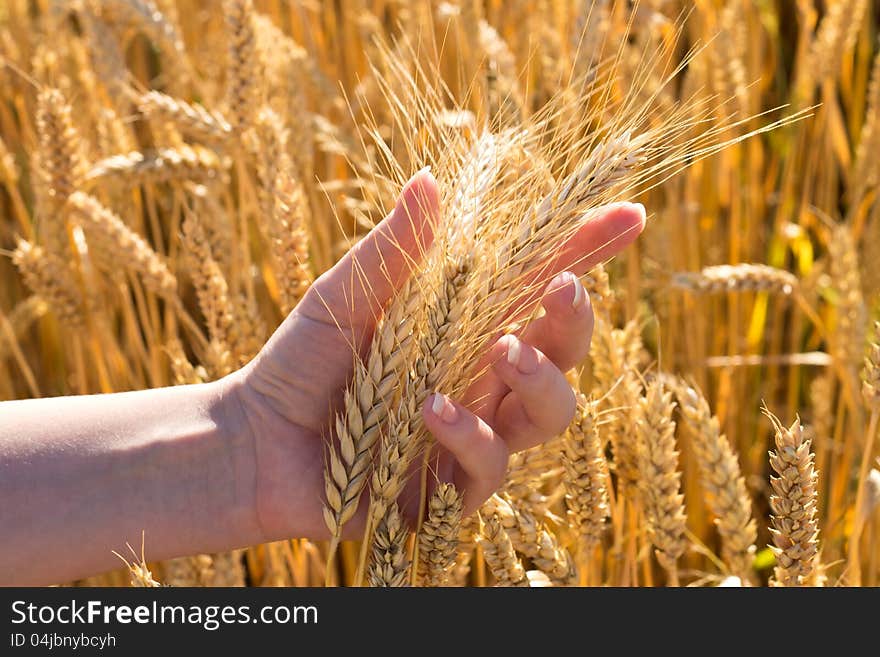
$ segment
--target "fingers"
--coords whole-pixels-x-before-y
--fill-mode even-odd
[[[588,355],[594,320],[592,307],[586,291],[572,272],[564,272],[555,277],[547,287],[542,302],[545,314],[528,325],[519,339],[538,349],[563,373],[578,364]],[[500,356],[490,350],[482,360],[480,366],[482,374],[466,393],[463,400],[466,405],[484,418],[493,418],[498,412],[499,406],[510,390],[506,382],[498,375],[497,368],[489,367]],[[508,338],[500,337],[499,344]]]
[[[535,268],[523,285],[523,292],[511,302],[511,307],[502,319],[502,324],[521,319],[529,315],[543,295],[546,281],[560,272],[568,270],[579,276],[585,273],[597,264],[611,257],[633,242],[643,231],[646,219],[645,207],[639,203],[622,202],[606,206],[585,220],[581,228],[562,245],[557,255]]]
[[[299,306],[300,312],[317,321],[354,327],[371,326],[395,291],[399,289],[422,258],[432,240],[439,214],[439,193],[436,181],[428,170],[422,170],[413,176],[404,187],[394,210],[356,245],[333,267],[316,280]]]
[[[509,450],[514,452],[532,447],[562,433],[568,426],[574,416],[576,401],[571,387],[563,373],[545,354],[514,336],[509,335],[498,341],[491,350],[491,355],[495,360],[493,369],[511,391],[503,398],[497,411],[494,426],[499,435],[503,436]]]
[[[522,340],[540,350],[562,371],[566,371],[583,361],[588,354],[593,329],[594,317],[589,297],[583,286],[576,276],[570,272],[564,272],[555,277],[546,288],[542,303],[545,314],[529,324],[521,336]]]
[[[470,513],[503,484],[510,452],[523,450],[541,443],[563,432],[573,418],[576,403],[573,391],[560,370],[540,351],[512,336],[506,336],[493,347],[491,356],[496,359],[493,369],[510,390],[496,413],[494,428],[472,412],[441,394],[436,393],[429,398],[423,409],[424,424],[440,445],[449,451],[458,464],[454,483],[464,495],[465,513]]]
[[[622,202],[608,206],[595,216],[587,220],[584,224],[564,245],[554,271],[569,269],[577,275],[584,274],[597,264],[615,255],[634,241],[645,228],[646,214],[644,206],[639,203]]]
[[[463,492],[464,515],[468,515],[478,508],[480,504],[502,485],[506,474],[509,452],[507,445],[489,425],[465,408],[438,392],[428,398],[423,409],[423,418],[426,426],[438,443],[450,452],[458,464],[454,482],[459,491]]]

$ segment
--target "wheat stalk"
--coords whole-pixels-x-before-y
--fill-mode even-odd
[[[0,180],[8,186],[13,187],[18,185],[20,178],[20,172],[14,157],[8,148],[5,142],[0,137]]]
[[[545,249],[551,239],[555,244],[559,234],[565,234],[583,217],[584,213],[596,207],[616,189],[625,184],[644,157],[643,137],[634,137],[627,130],[598,143],[578,166],[576,170],[554,186],[551,192],[524,216],[508,239],[502,245],[497,269],[490,281],[488,294],[481,302],[478,312],[485,308],[502,306],[514,293],[524,274],[538,267],[547,256]]]

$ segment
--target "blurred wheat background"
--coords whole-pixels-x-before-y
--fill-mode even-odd
[[[0,399],[131,390],[220,378],[249,360],[311,284],[393,205],[401,182],[422,166],[433,139],[452,149],[449,178],[460,175],[476,142],[547,119],[557,134],[578,129],[619,136],[629,123],[655,137],[672,132],[666,152],[682,156],[612,189],[601,200],[640,200],[649,211],[648,228],[633,247],[583,278],[598,314],[591,359],[570,378],[582,396],[570,431],[552,444],[512,457],[507,485],[472,518],[460,519],[460,498],[454,489],[438,488],[418,538],[423,566],[414,579],[424,585],[877,585],[880,574],[880,479],[876,435],[880,398],[880,337],[871,323],[878,310],[880,98],[879,3],[874,0],[581,0],[404,2],[395,0],[6,0],[0,8],[0,242]],[[234,552],[132,565],[133,580],[176,585],[296,586],[354,582],[361,550],[357,543],[343,542],[328,578],[328,544],[295,539]],[[372,565],[370,583],[409,581],[408,561],[386,549],[386,570]],[[401,80],[443,92],[420,106]],[[86,583],[127,586],[130,573],[123,568]],[[651,111],[636,121],[617,116],[642,104]]]

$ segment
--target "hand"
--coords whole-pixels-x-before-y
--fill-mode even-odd
[[[248,438],[253,444],[256,512],[264,541],[293,536],[323,538],[329,535],[322,519],[324,452],[334,409],[339,409],[343,391],[353,374],[352,345],[359,345],[363,357],[382,309],[409,276],[432,239],[430,216],[438,212],[438,189],[430,173],[418,173],[406,185],[394,211],[316,282],[251,363],[231,376],[231,391],[240,403]],[[593,323],[591,304],[576,276],[633,242],[645,225],[644,208],[627,203],[610,206],[583,226],[561,249],[556,276],[547,286],[541,301],[546,313],[518,336],[502,336],[487,353],[485,374],[475,379],[460,401],[437,394],[429,397],[422,410],[424,421],[440,447],[432,465],[440,480],[453,481],[465,497],[465,514],[474,510],[502,484],[509,454],[539,444],[559,434],[571,421],[576,403],[563,373],[587,356]],[[416,513],[418,478],[414,477],[402,496],[405,510],[412,519]],[[363,509],[346,527],[349,532],[363,530]]]

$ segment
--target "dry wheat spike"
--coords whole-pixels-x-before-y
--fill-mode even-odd
[[[671,392],[665,391],[662,379],[658,378],[648,384],[645,395],[640,399],[636,425],[638,436],[638,459],[640,475],[640,498],[643,502],[650,539],[655,548],[655,553],[659,562],[669,574],[669,585],[678,586],[677,561],[686,548],[686,517],[680,483],[681,473],[678,468],[679,453],[676,449],[674,434],[675,426],[672,416],[674,405]]]
[[[419,537],[420,546],[419,581],[422,586],[433,587],[443,586],[447,583],[457,552],[462,512],[462,497],[453,484],[440,483],[429,499],[427,517],[422,526]]]
[[[721,433],[719,420],[710,410],[707,400],[695,386],[678,381],[675,390],[682,418],[689,430],[709,508],[715,517],[715,524],[722,539],[722,556],[731,573],[747,583],[754,580],[752,563],[756,549],[757,527],[752,515],[752,505],[737,457],[725,435]]]
[[[787,428],[772,414],[765,410],[773,425],[776,449],[770,452],[770,464],[777,477],[771,477],[770,482],[773,493],[770,498],[772,547],[777,562],[771,584],[778,586],[804,586],[810,584],[817,567],[818,540],[817,495],[818,474],[814,466],[814,456],[811,450],[811,441],[807,438],[798,418]]]

